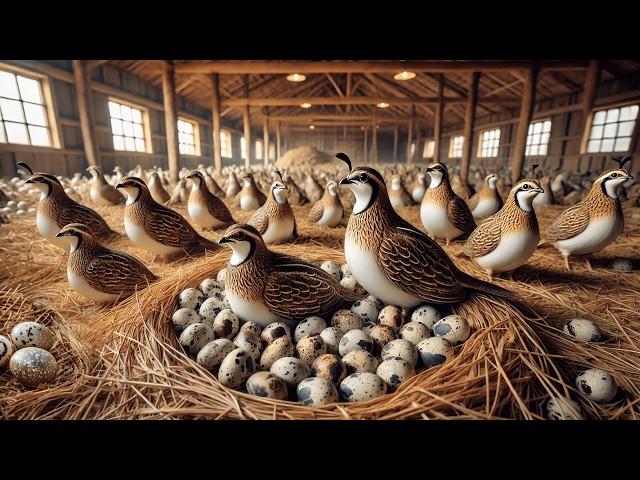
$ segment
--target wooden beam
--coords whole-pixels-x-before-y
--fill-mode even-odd
[[[319,120],[353,121],[371,121],[372,114],[353,114],[311,114],[289,115],[273,115],[269,117],[273,120],[278,120],[290,122],[305,122]],[[377,118],[379,122],[397,122],[408,121],[412,118],[409,116],[402,116],[384,115],[378,114]]]
[[[368,162],[368,128],[364,126],[364,134],[363,155],[363,160],[366,165]]]
[[[461,160],[461,167],[460,174],[462,186],[468,186],[468,179],[469,167],[473,144],[473,140],[477,94],[480,76],[480,72],[473,72],[470,76],[469,99],[467,106],[465,117],[464,139],[463,152]]]
[[[276,162],[281,156],[281,136],[280,121],[276,121]]]
[[[537,68],[534,66],[526,70],[524,80],[525,81],[519,120],[516,132],[516,138],[512,158],[512,181],[514,184],[521,179],[524,164],[526,145],[526,141],[534,107],[538,72]]]
[[[245,163],[245,168],[249,169],[251,165],[251,135],[250,112],[250,108],[248,102],[243,109],[243,118],[244,136],[246,148]],[[248,74],[243,77],[244,85],[244,95],[247,99],[249,96],[249,76]]]
[[[438,95],[439,101],[437,105],[436,104],[434,127],[434,145],[433,162],[440,162],[440,151],[442,136],[442,125],[444,110],[444,79],[442,74],[439,74],[438,79]]]
[[[372,145],[371,152],[372,162],[377,163],[378,161],[378,156],[377,133],[377,126],[376,115],[375,110],[372,121]]]
[[[353,84],[352,79],[352,75],[351,73],[347,73],[346,84],[346,97],[350,97],[352,96],[353,88],[352,90]],[[347,113],[351,111],[351,106],[347,105],[346,109]]]
[[[220,127],[220,112],[219,89],[219,74],[211,74],[212,98],[212,114],[213,136],[213,150],[215,173],[222,174],[221,140],[220,135],[221,128]]]
[[[268,110],[263,117],[263,164],[266,168],[269,163],[269,121]]]
[[[315,106],[322,105],[375,105],[383,102],[392,105],[419,105],[438,104],[441,100],[439,96],[421,97],[410,96],[404,97],[364,96],[346,97],[348,96],[326,97],[271,97],[259,98],[255,97],[249,98],[222,98],[221,103],[223,107],[242,107],[246,105],[259,107],[268,106],[298,106],[304,102],[308,102]],[[517,105],[519,101],[511,97],[493,96],[477,98],[478,103],[505,104]],[[449,97],[442,96],[442,101],[448,105],[453,104],[465,105],[468,101],[468,98],[459,96]]]
[[[580,146],[580,153],[586,153],[588,141],[590,134],[591,126],[593,118],[593,110],[595,102],[595,98],[599,81],[601,70],[601,62],[598,60],[592,60],[590,63],[582,94],[582,109],[584,121],[584,128]]]
[[[167,61],[163,63],[162,78],[162,83],[165,120],[165,128],[167,148],[167,154],[170,178],[172,182],[178,182],[179,162],[179,146],[177,126],[177,112],[175,94],[175,73],[173,61]]]
[[[412,115],[409,124],[408,132],[407,136],[406,155],[406,163],[408,164],[412,162],[411,144],[413,140],[413,132],[415,117],[414,119],[415,111],[415,106],[412,106]]]
[[[393,162],[397,164],[398,142],[398,126],[396,123],[394,127],[393,146]]]
[[[73,60],[74,81],[80,121],[81,130],[86,158],[89,165],[101,165],[95,134],[95,123],[93,115],[93,109],[91,92],[89,86],[89,74],[86,62],[82,60]]]

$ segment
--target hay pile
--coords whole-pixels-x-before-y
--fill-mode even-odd
[[[359,404],[340,403],[316,408],[255,397],[222,387],[215,378],[183,353],[170,323],[176,296],[185,287],[197,286],[202,279],[213,276],[225,266],[230,252],[224,250],[206,258],[182,260],[166,264],[151,263],[151,255],[132,246],[125,237],[113,245],[140,257],[162,280],[114,307],[98,307],[72,293],[65,279],[66,256],[36,235],[33,217],[2,227],[0,279],[5,287],[0,293],[1,331],[6,332],[18,321],[40,319],[59,335],[53,352],[64,369],[55,384],[37,391],[24,390],[7,372],[0,372],[0,417],[5,418],[230,418],[234,419],[393,418],[545,418],[544,407],[549,396],[572,395],[588,418],[640,419],[640,347],[640,272],[617,273],[598,267],[592,274],[577,261],[571,274],[563,274],[561,258],[553,248],[540,248],[529,263],[510,278],[499,278],[495,283],[518,292],[539,314],[525,314],[505,302],[476,295],[453,309],[468,319],[474,330],[452,361],[420,373],[403,384],[396,392]],[[342,249],[344,227],[331,230],[305,224],[309,207],[294,207],[301,237],[294,243],[275,248],[313,261],[328,260],[344,261]],[[581,397],[572,385],[577,369],[594,366],[610,372],[625,393],[623,402],[598,405]],[[628,224],[619,240],[596,257],[594,268],[616,255],[640,259],[640,223],[627,213]],[[578,344],[562,334],[560,325],[567,319],[579,315],[596,321],[607,341],[597,344]],[[97,207],[113,228],[123,232],[122,207]],[[463,270],[480,277],[483,273],[466,258],[453,258]],[[419,226],[419,207],[409,207],[401,212],[406,219]],[[540,218],[543,230],[559,209],[552,206]],[[448,252],[452,255],[462,250],[462,243],[453,242]],[[245,220],[250,214],[231,208],[236,219]],[[218,239],[221,233],[207,233],[208,238]]]
[[[325,152],[319,150],[312,146],[302,146],[287,151],[284,155],[277,160],[276,165],[280,168],[287,169],[292,167],[297,168],[314,167],[323,164],[330,164],[335,165],[335,157]]]

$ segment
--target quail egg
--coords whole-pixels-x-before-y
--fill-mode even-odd
[[[234,345],[239,348],[243,348],[249,352],[252,356],[256,364],[257,364],[260,358],[263,349],[261,340],[258,335],[254,332],[250,330],[244,330],[240,331],[233,341]]]
[[[270,372],[282,379],[288,384],[294,386],[296,385],[309,376],[310,369],[306,363],[298,358],[290,356],[286,356],[278,359],[273,363],[270,369]]]
[[[332,326],[339,328],[344,334],[351,330],[358,330],[363,328],[363,322],[361,318],[350,310],[342,309],[335,312],[331,319]]]
[[[221,283],[223,284],[225,283],[226,275],[226,268],[224,268],[220,270],[216,276],[216,280]]]
[[[340,341],[339,346],[339,354],[343,357],[352,351],[358,349],[370,352],[373,350],[373,341],[371,337],[362,330],[351,330],[344,334],[344,335]]]
[[[337,354],[339,353],[339,344],[341,339],[344,334],[339,328],[335,327],[327,327],[319,334],[325,343],[328,353]]]
[[[386,305],[380,312],[378,318],[378,322],[382,325],[386,325],[392,328],[397,331],[401,328],[404,323],[404,317],[401,308],[393,305]]]
[[[285,336],[274,339],[264,350],[260,359],[260,370],[269,370],[275,361],[284,357],[293,356],[293,346],[289,336]]]
[[[327,350],[324,342],[319,334],[306,336],[296,344],[295,350],[299,358],[304,361],[307,365],[311,366],[316,358],[325,354]]]
[[[444,338],[450,342],[453,345],[461,344],[469,338],[471,330],[467,320],[458,315],[449,315],[436,322],[433,327],[433,332],[435,336],[439,336]]]
[[[374,325],[367,334],[372,338],[374,346],[373,353],[375,354],[379,354],[384,346],[391,341],[397,338],[394,330],[390,327],[386,325]]]
[[[363,322],[372,322],[377,320],[378,316],[379,310],[374,302],[369,300],[365,298],[365,299],[356,302],[351,306],[351,311],[360,317]]]
[[[217,314],[213,322],[213,330],[216,338],[228,338],[230,339],[235,337],[239,330],[239,319],[233,311],[229,309],[224,309]]]
[[[197,363],[209,371],[214,372],[220,365],[224,359],[229,353],[237,348],[231,340],[225,338],[221,338],[209,342],[205,345],[202,348],[198,353],[196,359]]]
[[[312,365],[310,375],[313,377],[320,377],[330,379],[334,385],[338,385],[346,377],[347,373],[346,367],[344,363],[338,356],[331,354],[324,354],[315,359]]]
[[[257,323],[250,321],[248,321],[243,323],[240,327],[240,331],[247,330],[251,331],[255,333],[259,336],[261,335],[262,329]]]
[[[364,300],[371,302],[373,302],[376,307],[378,311],[379,312],[385,306],[383,302],[375,297],[374,295],[368,295]],[[371,321],[377,322],[377,316],[375,319],[371,319]]]
[[[441,315],[439,311],[434,307],[430,305],[423,305],[416,308],[413,312],[411,316],[411,321],[418,322],[425,324],[430,330],[436,322],[441,319]]]
[[[418,352],[415,346],[407,340],[401,339],[396,339],[386,344],[382,350],[381,357],[383,361],[389,358],[400,357],[407,361],[415,368],[418,358]]]
[[[197,311],[200,307],[205,299],[204,294],[200,290],[193,288],[188,288],[180,293],[178,302],[180,308],[190,308]]]
[[[188,354],[193,356],[197,355],[201,348],[211,341],[214,337],[213,329],[204,323],[196,323],[188,326],[181,334],[179,338],[179,342]]]
[[[202,322],[202,320],[196,311],[192,309],[188,308],[181,308],[172,314],[172,321],[174,329],[177,333],[181,333],[188,326],[192,324]]]
[[[340,284],[347,290],[357,294],[362,294],[363,296],[366,292],[363,287],[359,284],[353,275],[348,275],[350,276],[346,276],[340,280]]]
[[[201,282],[199,289],[207,298],[211,298],[216,294],[220,295],[220,299],[222,297],[222,293],[224,290],[224,285],[220,282],[214,279],[208,278]]]
[[[6,366],[9,362],[9,360],[14,351],[13,343],[6,337],[0,335],[0,367]]]
[[[377,375],[384,380],[389,390],[393,390],[401,383],[407,379],[415,375],[415,371],[413,365],[409,362],[400,357],[391,357],[381,362],[376,371]]]
[[[218,381],[224,386],[235,389],[239,388],[255,370],[255,365],[252,357],[247,351],[241,348],[237,348],[229,353],[222,362],[218,374]]]
[[[595,402],[603,403],[611,401],[617,395],[617,386],[612,376],[608,373],[599,369],[593,368],[585,371],[579,374],[576,379],[576,386],[581,393]]]
[[[290,337],[291,332],[289,326],[282,322],[272,322],[263,329],[260,336],[261,340],[268,344],[272,343],[277,339],[285,336]]]
[[[54,338],[53,334],[49,328],[39,323],[30,321],[28,322],[21,322],[14,326],[10,335],[13,342],[18,349],[26,347],[37,347],[48,351],[54,345]]]
[[[586,319],[580,318],[577,318],[570,320],[564,325],[563,329],[564,333],[573,337],[580,342],[598,342],[601,338],[601,333],[598,327],[592,322]]]
[[[340,267],[336,262],[332,261],[324,261],[320,266],[321,269],[336,279],[336,281],[341,281],[341,271]]]
[[[287,385],[282,379],[270,372],[263,371],[259,371],[253,374],[246,380],[246,389],[249,394],[261,397],[280,400],[285,400],[288,395],[288,390]]]
[[[422,362],[427,368],[444,363],[452,358],[454,353],[453,347],[444,337],[430,337],[418,343],[417,348]]]
[[[352,275],[352,271],[349,265],[345,263],[346,264],[342,264],[340,268],[342,275],[342,277],[350,276]]]
[[[327,326],[326,321],[322,317],[316,316],[310,316],[299,322],[294,331],[294,340],[296,343],[306,336],[311,335],[320,334]]]
[[[371,373],[375,373],[379,363],[378,359],[369,352],[362,350],[355,350],[350,352],[342,358],[342,360],[347,370],[347,374],[358,373],[363,373],[367,372]]]
[[[419,322],[411,321],[403,326],[399,332],[399,337],[409,341],[415,345],[417,345],[423,340],[431,337],[431,333],[428,327],[424,324]]]
[[[341,383],[339,388],[341,397],[348,402],[356,402],[369,400],[385,394],[387,391],[387,385],[384,380],[374,373],[367,373],[354,373],[345,378]]]
[[[362,330],[366,333],[370,335],[371,331],[372,328],[379,324],[372,322],[365,322],[362,328]]]
[[[297,398],[299,402],[306,406],[320,406],[337,402],[338,400],[338,393],[332,382],[328,379],[320,377],[310,377],[301,381],[298,385],[296,391]]]
[[[546,405],[547,418],[550,420],[583,420],[584,418],[579,404],[571,399],[566,397],[561,397],[557,398],[551,398]]]
[[[41,348],[29,346],[18,350],[11,356],[9,364],[10,371],[20,383],[27,387],[37,387],[38,385],[52,382],[55,378],[58,370],[58,365],[53,355],[49,352]]]
[[[610,262],[609,267],[612,270],[620,272],[627,272],[633,270],[633,264],[631,260],[624,258],[616,258]]]
[[[231,309],[231,306],[227,294],[226,296],[226,292],[223,292],[223,296],[222,305],[224,309]]]
[[[24,210],[25,210],[29,207],[28,202],[24,201],[18,201],[17,205],[17,209]]]
[[[199,314],[202,318],[203,323],[207,323],[208,325],[212,327],[216,317],[223,309],[222,302],[218,299],[214,297],[210,298],[207,298],[202,304],[199,309]]]

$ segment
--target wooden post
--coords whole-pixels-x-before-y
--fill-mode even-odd
[[[368,160],[368,131],[367,127],[364,127],[364,146],[363,163],[367,164]]]
[[[276,121],[276,162],[281,156],[281,138],[280,121]]]
[[[263,118],[263,163],[265,167],[269,165],[269,124],[268,111],[269,110],[265,109],[265,114]]]
[[[422,160],[422,155],[423,151],[421,150],[422,134],[420,126],[420,123],[417,119],[415,128],[416,132],[416,138],[415,145],[416,145],[414,153],[414,157],[413,159],[418,161],[418,162]]]
[[[175,74],[173,61],[167,61],[163,63],[162,80],[163,96],[165,119],[165,125],[167,148],[167,153],[170,178],[172,182],[178,182],[179,164],[179,146],[177,126],[177,113],[175,95]]]
[[[397,163],[398,143],[398,125],[396,124],[394,125],[393,146],[393,163]]]
[[[444,111],[444,79],[442,74],[439,74],[438,79],[438,102],[435,110],[434,133],[434,145],[433,162],[440,162],[440,154],[442,135],[442,119]]]
[[[476,72],[471,73],[469,94],[465,118],[464,137],[463,152],[461,160],[460,178],[463,186],[468,186],[468,179],[469,167],[473,144],[475,113],[477,102],[477,95],[480,73]]]
[[[520,113],[512,159],[512,182],[515,184],[521,177],[524,163],[526,148],[526,143],[530,121],[531,121],[535,99],[536,82],[538,73],[538,69],[534,66],[525,71],[525,80],[522,98]]]
[[[414,119],[415,113],[415,107],[416,106],[412,105],[412,113],[411,118],[409,123],[407,139],[406,154],[406,163],[411,163],[412,161],[411,145],[413,140]]]
[[[249,105],[247,104],[243,110],[243,120],[244,134],[246,149],[245,168],[249,170],[251,163],[251,135],[250,114]],[[247,98],[249,97],[249,75],[245,73],[244,78],[244,97]]]
[[[378,163],[377,129],[377,126],[375,110],[374,111],[374,112],[372,124],[372,145],[371,152],[372,162]]]
[[[222,168],[221,146],[220,125],[220,108],[219,85],[219,74],[211,74],[212,94],[213,98],[212,105],[213,144],[213,154],[215,170],[216,174],[221,174]]]
[[[580,149],[580,153],[586,153],[588,141],[590,134],[591,126],[593,118],[593,108],[601,70],[601,65],[599,59],[590,61],[586,79],[582,94],[582,109],[584,121],[584,126]]]
[[[80,121],[81,130],[86,158],[89,165],[101,165],[98,149],[95,138],[95,125],[91,92],[89,87],[90,81],[86,61],[80,60],[73,60],[74,81]]]

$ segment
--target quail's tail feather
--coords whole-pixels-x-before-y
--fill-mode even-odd
[[[464,287],[508,300],[516,302],[520,300],[513,292],[493,284],[489,283],[466,274],[463,272],[459,272],[458,277],[460,284]]]

